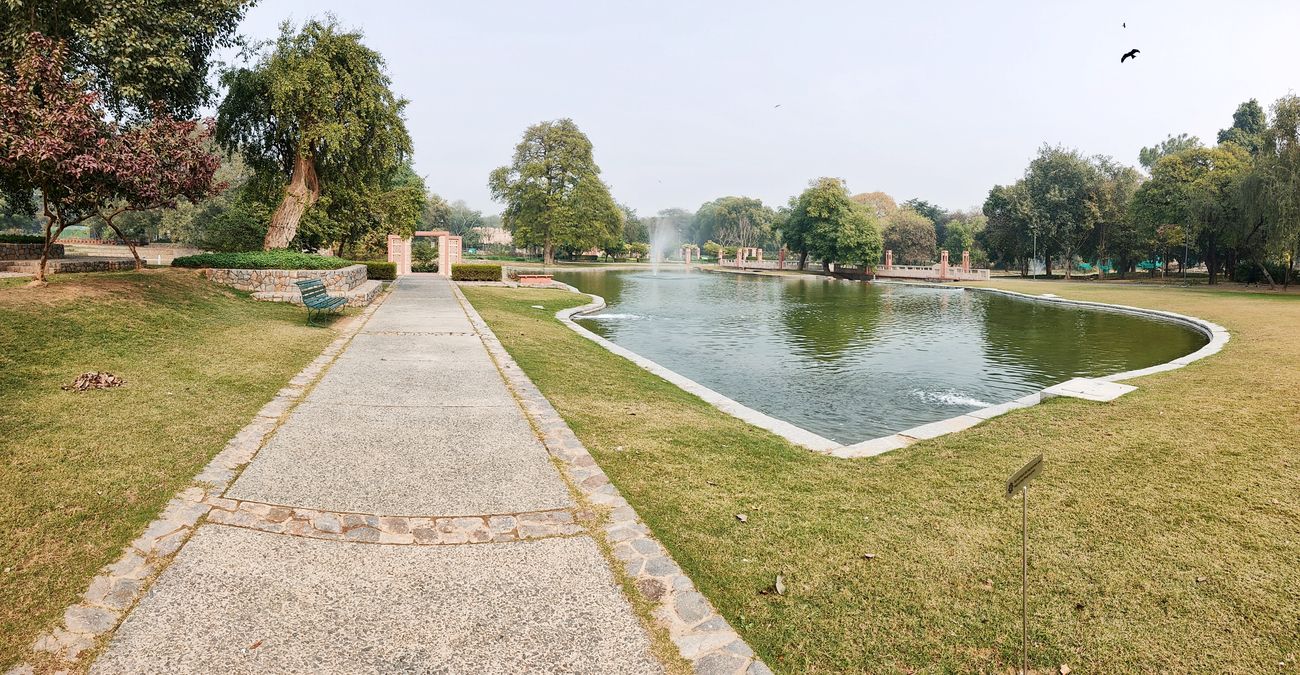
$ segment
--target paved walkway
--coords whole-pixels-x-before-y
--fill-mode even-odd
[[[444,278],[412,274],[403,280],[225,494],[234,510],[214,509],[116,632],[92,670],[100,673],[425,672],[659,672],[648,638],[590,534],[575,522],[573,499]]]

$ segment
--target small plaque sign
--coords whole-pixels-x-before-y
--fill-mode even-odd
[[[1017,494],[1020,490],[1042,471],[1043,456],[1040,454],[1008,478],[1006,486],[1006,497],[1011,498]]]

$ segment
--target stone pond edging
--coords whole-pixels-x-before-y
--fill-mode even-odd
[[[270,515],[270,506],[264,512],[260,505],[245,505],[221,497],[243,467],[251,461],[263,444],[278,428],[315,382],[342,351],[383,301],[370,305],[341,330],[339,335],[264,406],[193,479],[191,484],[169,501],[158,517],[147,526],[139,537],[130,543],[116,561],[104,567],[91,581],[79,602],[66,609],[61,625],[39,636],[32,645],[32,651],[46,653],[71,664],[76,664],[83,653],[96,647],[98,641],[112,633],[206,516],[213,522],[239,519],[242,512],[265,517]],[[35,672],[29,663],[20,663],[7,671],[5,675],[25,675]],[[260,529],[255,525],[240,522],[245,526]]]
[[[599,296],[581,291],[573,286],[556,282],[571,291],[592,298],[590,303],[558,312],[555,317],[577,333],[704,400],[720,410],[749,423],[772,432],[795,444],[820,453],[842,458],[868,457],[903,448],[914,443],[963,430],[1010,411],[1035,405],[1051,395],[1051,387],[1016,399],[914,427],[893,434],[848,445],[840,444],[789,423],[756,411],[638,354],[615,344],[581,326],[572,318],[598,311],[606,307],[604,299]],[[1130,314],[1185,325],[1207,336],[1207,344],[1192,353],[1155,366],[1093,378],[1103,382],[1117,382],[1180,368],[1219,352],[1230,339],[1230,333],[1220,325],[1199,318],[1172,312],[1099,302],[1067,299],[1050,294],[1034,295],[1000,289],[939,284],[875,280],[871,283],[951,289],[999,294],[1027,300],[1085,307],[1098,310]]]
[[[609,521],[603,525],[603,538],[639,593],[654,605],[653,616],[697,674],[713,675],[769,675],[771,671],[700,592],[619,492],[560,415],[513,359],[456,284],[452,284],[453,291],[504,377],[542,436],[543,445],[562,465],[574,487],[589,503],[609,509]]]

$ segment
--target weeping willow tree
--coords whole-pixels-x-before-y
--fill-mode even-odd
[[[413,149],[402,115],[407,101],[394,95],[382,56],[362,43],[362,33],[342,30],[331,16],[324,21],[308,20],[298,32],[286,21],[273,48],[250,67],[227,70],[221,79],[229,90],[218,111],[217,139],[228,152],[241,154],[261,184],[278,187],[283,193],[272,215],[264,242],[264,249],[286,248],[294,238],[304,214],[322,198],[339,191],[340,200],[358,201],[357,194],[381,194]]]

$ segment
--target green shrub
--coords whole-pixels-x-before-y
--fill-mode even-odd
[[[396,276],[396,263],[385,261],[357,261],[361,264],[367,265],[367,278],[371,280],[395,280]]]
[[[453,264],[450,277],[456,281],[502,281],[502,269],[500,265],[486,264]]]
[[[428,273],[437,273],[439,268],[437,259],[429,261],[421,261],[417,260],[412,263],[411,268],[411,272]]]
[[[29,244],[44,244],[44,238],[39,235],[15,234],[0,234],[0,243]]]
[[[208,253],[174,258],[171,264],[176,267],[197,268],[263,269],[299,269],[324,270],[339,269],[356,263],[336,257],[329,257],[286,250],[274,250],[227,253]]]

